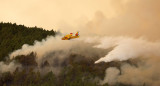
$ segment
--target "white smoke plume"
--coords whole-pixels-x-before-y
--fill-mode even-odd
[[[120,71],[118,68],[112,67],[106,69],[106,74],[104,78],[104,80],[100,81],[100,84],[104,84],[108,83],[109,85],[113,85],[117,83],[119,83],[136,86],[144,86],[142,85],[149,86],[159,86],[160,82],[160,72],[159,68],[160,64],[159,65],[160,57],[160,43],[158,42],[152,42],[145,40],[141,38],[135,39],[137,38],[121,37],[107,37],[100,39],[101,41],[102,42],[98,45],[97,45],[93,47],[101,48],[105,48],[114,47],[106,56],[99,59],[100,60],[95,61],[95,63],[106,62],[119,61],[132,60],[137,59],[137,63],[136,61],[137,66],[132,65],[127,63],[120,66]]]
[[[38,64],[38,68],[34,69],[36,70],[40,70],[39,71],[44,74],[50,71],[51,71],[55,74],[58,75],[56,74],[60,73],[61,67],[61,63],[63,63],[65,58],[67,58],[69,54],[70,50],[73,46],[78,45],[78,42],[73,40],[68,40],[70,41],[66,40],[61,40],[61,37],[57,36],[57,37],[50,36],[46,38],[41,41],[35,41],[33,45],[24,44],[21,49],[19,49],[15,51],[10,54],[10,59],[12,59],[17,56],[22,55],[27,55],[31,53],[31,52],[35,52],[37,58],[35,58],[35,59]],[[44,64],[44,63],[46,60],[49,64],[50,65],[42,68],[41,69],[41,65]],[[55,61],[56,59],[57,61],[57,62]]]
[[[56,37],[50,36],[50,37],[45,38],[47,39],[43,39],[40,43],[39,41],[35,41],[33,47],[32,45],[24,44],[21,49],[15,51],[10,54],[10,57],[11,59],[18,55],[26,55],[32,52],[36,52],[39,58],[40,58],[45,55],[45,54],[51,52],[49,51],[60,50],[66,50],[66,52],[68,48],[69,49],[72,45],[73,42],[76,42],[74,41],[70,42],[71,41],[62,41],[60,37]]]
[[[101,81],[100,84],[104,84],[107,83],[111,85],[118,83],[122,83],[127,85],[140,86],[144,86],[142,85],[149,86],[159,86],[160,82],[160,68],[159,70],[160,62],[159,64],[160,58],[158,57],[152,57],[150,58],[149,58],[145,59],[147,58],[140,59],[138,60],[143,60],[137,63],[139,65],[135,66],[131,65],[126,63],[121,66],[120,69],[120,70],[116,68],[111,67],[106,69],[107,72],[106,73],[104,80]],[[121,74],[114,73],[118,71],[121,71]],[[108,79],[113,79],[109,81]],[[112,77],[114,76],[115,78]]]
[[[158,42],[150,42],[145,40],[141,38],[138,39],[126,37],[114,37],[116,38],[112,37],[114,38],[104,38],[102,39],[100,44],[94,47],[101,48],[106,48],[115,46],[115,48],[111,51],[104,57],[101,58],[94,63],[104,62],[108,62],[115,61],[115,60],[122,61],[138,57],[148,57],[153,55],[156,56],[160,56],[160,43]]]
[[[106,83],[113,85],[117,82],[117,79],[120,72],[117,68],[113,67],[111,67],[107,69],[106,72],[106,78],[105,76],[104,80],[100,81],[101,86],[102,85]]]
[[[12,72],[10,73],[14,72],[17,67],[19,67],[20,69],[21,65],[16,63],[16,62],[13,61],[7,64],[3,62],[0,62],[0,73],[8,72]]]
[[[78,55],[76,59],[73,60],[78,61],[84,59],[84,57],[91,60],[92,61],[96,58],[100,57],[105,55],[108,51],[104,49],[100,49],[92,47],[94,45],[98,43],[94,41],[94,43],[90,42],[86,38],[86,40],[80,37],[79,39],[67,40],[61,40],[61,37],[56,37],[50,36],[40,42],[41,41],[34,41],[36,42],[32,45],[30,45],[24,44],[21,49],[19,49],[13,52],[9,55],[10,57],[10,59],[14,59],[16,56],[23,55],[27,55],[31,53],[31,52],[35,52],[36,54],[36,62],[38,63],[38,67],[37,70],[40,70],[41,73],[47,73],[48,71],[52,71],[53,73],[57,75],[59,73],[60,73],[61,68],[62,64],[66,64],[68,58],[72,57],[69,55]],[[42,68],[41,67],[46,61],[47,61],[49,65]],[[89,37],[88,39],[90,39]],[[64,65],[66,66],[68,65]]]
[[[32,52],[36,52],[37,58],[38,56],[37,60],[41,60],[45,58],[48,55],[53,52],[58,51],[63,51],[60,53],[56,53],[53,55],[49,57],[55,56],[53,57],[57,57],[56,56],[60,59],[64,59],[69,53],[72,53],[81,54],[85,56],[90,57],[94,56],[96,54],[101,55],[105,53],[103,52],[107,52],[109,51],[105,51],[101,52],[101,50],[106,50],[104,49],[100,49],[92,47],[93,46],[98,43],[97,38],[100,38],[98,37],[94,37],[96,38],[92,37],[95,39],[91,39],[90,37],[82,38],[84,37],[80,38],[71,40],[61,40],[61,37],[60,36],[56,37],[51,36],[47,37],[48,38],[41,40],[43,41],[35,41],[33,45],[30,45],[24,44],[21,49],[16,50],[9,55],[10,59],[12,59],[17,56],[20,55],[26,55]]]
[[[141,59],[145,61],[143,64],[138,64],[138,67],[133,66],[128,64],[125,64],[121,66],[121,75],[117,76],[118,78],[118,82],[122,83],[129,84],[137,86],[137,85],[141,85],[141,86],[145,84],[147,86],[159,86],[160,82],[160,74],[159,65],[160,67],[159,60],[160,60],[158,56],[158,58],[156,57],[150,57],[152,58],[145,60],[146,59]]]
[[[26,55],[33,51],[37,53],[37,62],[41,64],[42,63],[47,60],[49,64],[51,64],[52,65],[42,68],[38,69],[43,73],[50,71],[54,71],[54,74],[58,74],[60,72],[61,68],[60,64],[71,54],[75,53],[76,54],[92,58],[93,57],[96,56],[100,58],[99,60],[95,61],[95,63],[103,62],[122,61],[127,60],[138,59],[137,63],[137,67],[129,64],[124,64],[120,66],[120,69],[113,67],[107,68],[106,70],[106,74],[104,78],[104,80],[100,80],[100,84],[102,85],[107,83],[110,85],[115,85],[116,83],[120,83],[130,85],[145,85],[149,86],[151,85],[158,86],[158,85],[160,81],[159,75],[160,75],[159,69],[160,63],[159,65],[160,58],[159,60],[160,54],[160,43],[158,42],[154,42],[148,41],[142,38],[121,37],[88,37],[84,39],[64,41],[60,39],[60,37],[55,38],[53,37],[48,37],[47,39],[41,42],[35,42],[35,44],[26,47],[15,51],[15,52],[11,53],[10,56],[11,60],[14,56],[21,55]],[[106,50],[110,48],[114,48],[109,52]],[[80,56],[78,60],[77,61],[81,59],[82,57]],[[58,60],[56,61],[56,57],[58,57]],[[61,51],[62,52],[57,52],[57,51]],[[54,52],[53,56],[52,52]],[[56,62],[56,66],[54,66]]]

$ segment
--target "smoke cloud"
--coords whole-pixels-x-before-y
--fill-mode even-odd
[[[52,36],[48,37],[40,42],[39,41],[35,41],[33,45],[30,45],[24,44],[21,49],[19,49],[13,52],[9,55],[10,57],[10,59],[12,59],[17,56],[20,55],[26,55],[32,52],[36,52],[38,58],[36,59],[39,60],[43,58],[43,57],[47,57],[47,55],[51,55],[49,54],[55,51],[63,51],[60,53],[56,53],[56,56],[54,57],[59,56],[59,59],[64,57],[68,55],[68,53],[72,53],[83,54],[88,57],[90,56],[94,56],[94,52],[100,53],[101,55],[101,52],[97,50],[102,50],[100,49],[95,49],[95,50],[91,47],[94,45],[99,42],[96,42],[92,43],[88,41],[90,40],[84,40],[83,37],[78,39],[68,40],[61,40],[61,37],[59,36],[55,37]]]
[[[141,57],[145,57],[154,56],[152,55],[156,56],[160,56],[160,43],[158,42],[149,42],[143,39],[126,38],[121,37],[119,38],[109,38],[109,40],[106,38],[105,38],[100,42],[102,43],[94,47],[102,48],[106,48],[114,46],[116,47],[111,51],[104,57],[103,57],[95,62],[96,63],[103,62],[101,61],[108,62],[116,60],[120,61],[127,60],[132,58]],[[108,46],[109,45],[111,46]]]
[[[159,74],[160,74],[159,66],[160,66],[159,62],[160,58],[158,57],[153,57],[149,58],[141,59],[138,60],[143,60],[136,63],[138,64],[137,66],[131,65],[127,63],[121,65],[120,70],[116,68],[111,67],[105,70],[107,71],[105,76],[104,80],[99,83],[103,84],[107,83],[111,85],[118,83],[122,83],[127,85],[140,86],[144,85],[147,86],[159,86],[160,82],[160,78]],[[120,74],[114,73],[117,71],[117,72],[119,71],[122,73]],[[109,81],[108,79],[112,79],[114,80]],[[113,79],[113,77],[114,77],[116,78]],[[108,75],[109,74],[111,75]]]
[[[118,81],[122,83],[136,85],[143,85],[145,84],[147,86],[159,86],[160,82],[160,75],[159,77],[160,72],[159,72],[160,70],[158,68],[160,65],[158,61],[160,60],[158,56],[158,59],[156,56],[155,58],[153,57],[146,60],[144,59],[141,59],[145,61],[144,64],[138,64],[138,67],[137,67],[127,64],[122,65],[121,70],[122,74],[118,76]]]
[[[160,53],[160,45],[159,41],[155,42],[148,41],[143,38],[120,37],[90,37],[74,40],[64,41],[59,38],[60,37],[53,38],[55,37],[48,37],[47,39],[41,42],[37,42],[36,41],[34,45],[28,45],[28,46],[24,48],[25,45],[20,49],[10,54],[10,58],[13,59],[13,57],[20,55],[26,55],[33,51],[37,53],[37,57],[36,60],[38,64],[39,62],[39,66],[45,62],[46,60],[50,64],[49,66],[37,69],[44,73],[49,71],[53,71],[56,75],[60,72],[63,67],[62,68],[63,63],[66,67],[67,58],[74,54],[79,55],[81,55],[74,61],[80,61],[82,58],[82,56],[91,59],[89,60],[93,60],[96,62],[94,63],[105,62],[119,61],[132,60],[137,59],[136,65],[132,65],[128,63],[124,63],[120,65],[120,68],[112,67],[107,68],[106,70],[106,74],[104,78],[104,80],[100,80],[100,84],[104,84],[107,83],[111,85],[115,85],[116,83],[120,83],[130,85],[152,85],[156,86],[159,84],[159,80],[160,80],[158,75],[160,74],[158,67],[160,66],[159,62],[158,64]],[[96,61],[95,61],[96,59],[100,59]],[[53,47],[50,45],[54,45]],[[49,47],[47,48],[44,47]]]
[[[40,42],[38,41],[34,41],[36,42],[32,45],[30,45],[24,44],[21,49],[16,50],[9,55],[10,59],[14,59],[16,56],[23,55],[27,55],[31,53],[31,52],[35,52],[36,54],[36,59],[35,59],[38,64],[38,68],[35,70],[39,70],[40,72],[45,74],[46,73],[50,71],[52,71],[57,75],[63,67],[68,65],[68,59],[74,57],[71,55],[76,55],[76,58],[74,58],[74,61],[78,61],[77,62],[84,59],[94,61],[94,59],[96,59],[100,57],[105,56],[105,54],[109,51],[106,49],[102,49],[91,47],[98,43],[99,42],[96,42],[92,43],[89,39],[91,38],[85,39],[82,36],[82,38],[70,40],[61,40],[61,37],[59,36],[56,37],[50,36]],[[43,66],[46,65],[47,63],[47,66]]]
[[[21,66],[21,65],[13,61],[7,64],[3,62],[0,62],[0,66],[1,70],[0,68],[0,73],[8,72],[12,72],[11,73],[15,71],[16,68],[20,68]]]
[[[159,34],[158,32],[160,32],[159,30],[160,26],[159,21],[158,23],[160,17],[159,16],[160,13],[159,12],[160,8],[158,4],[159,3],[160,3],[158,0],[155,1],[149,0],[108,0],[105,3],[110,5],[107,5],[106,9],[109,9],[114,12],[113,13],[109,11],[106,10],[105,12],[100,10],[97,10],[92,18],[88,20],[87,19],[81,20],[84,18],[81,18],[77,24],[72,25],[68,25],[63,26],[64,24],[63,22],[61,26],[65,28],[64,31],[61,27],[62,31],[63,31],[67,32],[69,28],[73,28],[70,30],[73,31],[77,30],[81,32],[81,34],[85,35],[94,36],[96,35],[101,36],[127,36],[136,38],[143,37],[144,37],[150,40],[159,40],[160,35]],[[111,18],[107,16],[111,14],[113,14]],[[64,27],[67,27],[67,30],[66,28]]]
[[[59,50],[66,50],[67,53],[67,48],[68,50],[71,46],[75,46],[73,45],[72,44],[77,41],[75,41],[69,42],[71,41],[62,41],[60,37],[55,37],[52,36],[48,37],[46,39],[42,40],[42,42],[35,41],[33,47],[31,44],[31,46],[27,44],[24,44],[22,47],[22,49],[17,50],[11,53],[10,55],[11,59],[15,57],[15,56],[22,55],[26,55],[32,52],[36,52],[37,54],[38,59],[39,59],[45,55],[46,54],[50,52],[50,51]]]
[[[103,81],[100,82],[101,86],[102,85],[106,83],[113,85],[117,82],[117,79],[120,72],[117,68],[113,67],[111,67],[107,69],[106,72],[106,76]]]
[[[132,60],[137,59],[136,61],[136,65],[132,65],[128,63],[127,63],[120,65],[120,70],[119,68],[111,67],[106,69],[106,74],[103,81],[100,81],[100,84],[104,84],[109,83],[107,84],[113,85],[117,83],[122,83],[127,85],[140,86],[144,85],[145,84],[147,86],[158,86],[160,81],[159,75],[160,73],[159,67],[160,65],[159,63],[160,59],[160,43],[158,42],[152,42],[145,40],[142,38],[137,38],[139,39],[134,38],[124,37],[105,37],[101,39],[100,38],[100,43],[99,45],[95,45],[94,47],[106,49],[110,47],[114,47],[106,56],[99,59],[100,60],[95,61],[95,63],[105,62],[118,61]]]

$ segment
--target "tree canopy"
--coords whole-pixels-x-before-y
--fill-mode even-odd
[[[40,41],[50,35],[55,36],[56,32],[52,30],[46,30],[42,28],[39,28],[35,26],[36,27],[27,27],[23,25],[17,25],[15,22],[14,24],[10,23],[5,23],[1,22],[0,25],[0,61],[5,60],[5,58],[9,53],[22,47],[23,44],[27,44],[32,45],[36,39],[37,40]]]

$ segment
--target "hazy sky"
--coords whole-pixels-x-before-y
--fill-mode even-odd
[[[122,0],[117,2],[116,0],[0,0],[0,8],[1,12],[0,13],[0,17],[1,21],[12,22],[16,22],[19,24],[23,24],[31,26],[36,26],[34,25],[45,27],[43,28],[49,29],[53,28],[55,26],[60,22],[64,22],[71,23],[75,22],[80,19],[82,18],[85,19],[89,19],[93,18],[94,14],[98,11],[99,11],[103,12],[106,16],[108,18],[118,15],[115,8],[114,10],[112,5],[116,5],[121,8],[124,6],[118,6],[123,2],[124,5],[128,0]],[[116,1],[116,3],[111,3],[114,1]]]
[[[108,0],[0,0],[0,19],[1,21],[12,22],[16,22],[19,24],[24,24],[28,26],[38,26],[43,27],[47,29],[51,29],[56,27],[55,26],[61,22],[73,23],[82,18],[87,19],[91,19],[94,15],[96,11],[101,11],[107,14],[109,18],[116,14],[110,9],[108,9],[109,7],[109,2],[110,0],[106,1]]]
[[[146,36],[150,38],[160,38],[159,31],[160,33],[160,21],[159,23],[160,17],[160,0],[0,0],[0,21],[9,22],[15,22],[18,24],[23,24],[27,26],[36,26],[41,27],[47,29],[51,29],[69,32],[76,31],[81,31],[81,33],[85,32],[89,34],[110,35],[120,35],[141,36]]]

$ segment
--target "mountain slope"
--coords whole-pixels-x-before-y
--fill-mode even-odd
[[[27,27],[23,25],[17,25],[15,22],[14,24],[10,23],[5,23],[1,22],[0,25],[0,61],[4,60],[5,59],[5,55],[6,56],[11,52],[17,49],[22,48],[20,47],[24,44],[28,44],[32,45],[36,39],[37,40],[39,41],[45,38],[49,35],[51,35],[55,36],[56,32],[52,30],[49,31],[42,28],[37,28],[36,26],[34,27]]]

